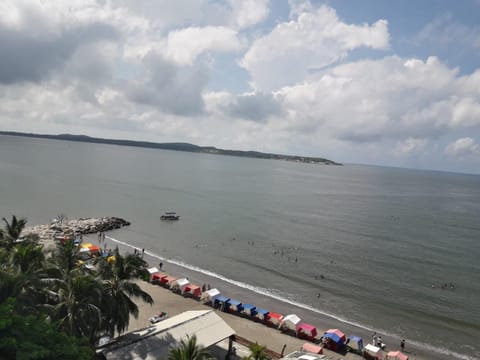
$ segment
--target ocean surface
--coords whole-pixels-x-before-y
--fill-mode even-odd
[[[117,239],[179,264],[221,277],[233,283],[287,302],[310,308],[365,328],[392,335],[458,358],[480,359],[480,176],[357,165],[327,166],[268,160],[252,159],[95,144],[0,136],[0,216],[9,218],[12,214],[27,218],[30,225],[46,223],[59,214],[72,218],[85,217],[120,216],[132,222],[131,226],[115,233]],[[164,211],[175,211],[182,216],[179,222],[160,222],[159,217]]]

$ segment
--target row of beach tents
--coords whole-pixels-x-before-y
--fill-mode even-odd
[[[154,266],[148,270],[150,274],[150,282],[158,284],[184,296],[193,298],[222,311],[227,312],[244,317],[271,327],[277,328],[281,331],[312,342],[305,344],[303,350],[312,353],[321,354],[325,348],[338,352],[351,351],[363,355],[366,359],[377,360],[408,360],[408,356],[398,351],[390,351],[384,358],[381,348],[370,344],[363,345],[362,337],[352,335],[348,337],[338,329],[330,329],[320,334],[316,327],[303,321],[295,314],[284,315],[233,299],[220,293],[217,288],[206,289],[192,283],[186,278],[176,278],[161,272]]]

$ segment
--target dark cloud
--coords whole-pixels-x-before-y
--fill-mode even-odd
[[[267,94],[262,92],[257,92],[257,93],[238,96],[235,101],[227,105],[224,109],[232,116],[254,121],[259,122],[266,121],[270,116],[279,114],[283,111],[281,105],[271,94]]]
[[[0,83],[9,84],[26,81],[37,82],[47,78],[54,71],[62,68],[71,57],[79,46],[100,40],[115,40],[118,36],[117,31],[109,24],[96,23],[69,28],[54,34],[38,34],[34,28],[21,31],[13,30],[0,24]]]
[[[131,100],[138,103],[152,106],[164,112],[179,115],[198,115],[203,113],[204,107],[202,92],[208,81],[207,69],[201,65],[187,66],[179,66],[167,61],[161,57],[156,55],[149,55],[144,62],[147,70],[143,79],[130,83],[126,92]]]

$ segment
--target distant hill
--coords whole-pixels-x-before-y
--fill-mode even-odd
[[[229,150],[215,148],[210,146],[204,147],[188,143],[158,143],[142,141],[122,140],[91,137],[84,135],[61,134],[57,135],[52,135],[25,133],[18,132],[0,131],[0,135],[40,138],[59,140],[93,143],[117,145],[158,149],[212,154],[254,158],[283,160],[307,163],[329,165],[342,165],[331,160],[323,158],[298,156],[267,153],[253,151]]]

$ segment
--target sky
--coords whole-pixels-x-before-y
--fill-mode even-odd
[[[369,164],[472,173],[480,174],[480,0],[419,0],[415,1],[353,0],[304,1],[298,0],[225,0],[1,0],[0,5],[0,130],[52,134],[69,133],[116,139],[143,140],[157,142],[185,142],[228,149],[251,150],[296,155],[325,157],[339,162]]]

